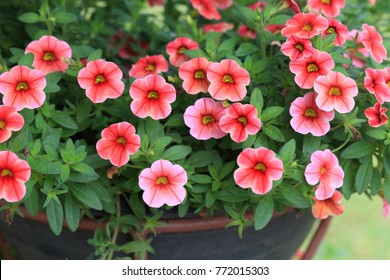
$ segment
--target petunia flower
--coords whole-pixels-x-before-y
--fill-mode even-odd
[[[319,14],[309,13],[298,13],[286,22],[286,27],[281,30],[281,34],[286,37],[289,37],[294,35],[299,38],[309,39],[317,35],[322,31],[328,28],[328,20]]]
[[[199,140],[206,140],[212,138],[219,139],[226,135],[219,126],[219,122],[221,118],[225,113],[225,109],[220,102],[216,102],[211,98],[201,98],[196,101],[194,105],[187,108],[184,113],[184,122],[190,129],[190,134],[195,138]]]
[[[205,24],[203,27],[203,31],[204,33],[211,32],[215,32],[224,33],[234,28],[234,24],[233,24],[226,22],[217,22],[219,23]]]
[[[260,1],[256,2],[248,6],[248,8],[255,11],[257,10],[261,11],[265,9],[265,7],[267,4],[267,3],[263,1]]]
[[[315,12],[319,12],[321,11],[325,16],[330,17],[335,17],[339,15],[340,13],[340,9],[344,8],[345,6],[345,0],[308,0],[307,5]]]
[[[8,151],[0,151],[0,199],[4,199],[9,202],[16,202],[22,200],[26,193],[26,188],[25,183],[29,180],[31,173],[31,169],[28,163],[24,160],[19,159],[17,155],[12,152]]]
[[[299,97],[294,100],[291,105],[289,110],[290,114],[293,118],[291,119],[290,123],[293,129],[297,132],[302,134],[306,134],[310,133],[314,136],[323,136],[330,130],[330,126],[329,122],[334,119],[334,111],[327,112],[320,109],[317,105],[315,101],[317,94],[314,92],[309,92],[303,97]]]
[[[186,196],[186,191],[184,187],[188,180],[186,172],[182,166],[173,164],[167,160],[160,159],[154,162],[153,163],[150,168],[143,169],[139,176],[139,187],[144,190],[143,199],[147,205],[154,208],[158,208],[166,204],[169,206],[175,206],[182,203]]]
[[[379,34],[374,26],[366,25],[368,24],[363,24],[362,26],[363,30],[361,34],[362,35],[361,40],[361,41],[364,46],[370,53],[372,57],[376,62],[380,63],[384,62],[382,61],[387,58],[387,51],[383,44],[383,39],[381,35]]]
[[[153,7],[154,6],[162,6],[164,5],[164,1],[166,0],[147,0],[149,6]]]
[[[140,136],[136,134],[135,127],[131,124],[127,122],[122,122],[113,124],[102,130],[101,134],[102,138],[97,142],[96,147],[98,155],[102,158],[106,160],[110,160],[111,164],[117,167],[120,167],[126,164],[130,160],[130,155],[134,155],[138,151],[140,147]]]
[[[140,58],[136,63],[132,65],[131,69],[129,71],[129,76],[135,78],[142,78],[148,75],[155,75],[163,72],[167,72],[169,67],[168,64],[167,60],[161,55],[155,55],[151,56],[148,56]]]
[[[26,48],[25,53],[32,53],[34,56],[34,60],[32,66],[41,71],[45,75],[49,73],[59,71],[64,72],[68,69],[69,65],[67,63],[63,62],[63,58],[68,58],[69,60],[72,56],[72,51],[68,43],[64,41],[60,40],[53,36],[43,36],[38,40],[33,41],[28,44]]]
[[[2,143],[6,141],[11,137],[12,131],[17,131],[21,130],[24,125],[24,119],[22,115],[18,113],[14,107],[12,107],[4,105],[0,105],[0,143]]]
[[[280,32],[286,25],[284,24],[268,24],[265,26],[265,30],[269,30],[268,31],[275,34]]]
[[[341,215],[344,211],[344,207],[341,203],[342,198],[342,194],[338,191],[335,191],[331,197],[327,199],[323,200],[319,200],[314,197],[313,196],[314,203],[312,209],[312,213],[315,218],[320,219],[325,219],[329,217],[330,216],[336,216]]]
[[[383,104],[385,102],[389,102],[390,100],[390,90],[389,86],[385,83],[385,79],[382,71],[377,69],[367,68],[365,71],[366,76],[364,80],[364,85],[367,90],[371,93],[374,94],[379,104]]]
[[[196,94],[200,92],[204,92],[204,93],[208,92],[208,88],[210,83],[207,78],[207,70],[210,64],[210,63],[206,58],[202,57],[197,57],[199,58],[194,58],[188,61],[183,63],[180,67],[178,73],[180,78],[184,80],[182,85],[185,91],[189,94]]]
[[[86,89],[86,96],[94,103],[100,103],[104,102],[107,98],[114,99],[122,95],[124,88],[124,84],[121,80],[123,76],[123,74],[119,67],[115,63],[106,61],[99,59],[87,63],[86,67],[80,70],[77,78],[79,84],[81,88]]]
[[[292,37],[287,38],[286,42],[282,44],[281,48],[281,52],[285,55],[289,57],[291,61],[299,61],[306,57],[309,57],[314,54],[312,53],[316,50],[312,47],[312,44],[310,40],[306,39],[302,39],[295,36],[290,36]]]
[[[358,92],[358,88],[356,82],[351,78],[344,76],[345,75],[339,72],[330,71],[327,75],[317,77],[314,83],[314,91],[319,94],[316,98],[316,103],[320,109],[326,111],[330,111],[335,110],[340,113],[346,113],[350,112],[354,108],[355,102],[353,97],[357,96]]]
[[[255,106],[248,104],[243,105],[240,103],[234,103],[227,108],[224,116],[222,116],[219,122],[219,125],[222,131],[229,133],[232,140],[238,143],[246,140],[249,135],[253,135],[257,133],[261,128],[261,122],[258,116],[258,112]]]
[[[365,115],[368,119],[368,124],[372,127],[378,127],[387,123],[388,119],[387,114],[386,116],[387,110],[387,108],[383,108],[382,109],[381,104],[377,103],[372,107],[368,107],[370,108],[365,109],[364,113]]]
[[[298,5],[295,0],[283,0],[294,13],[295,14],[297,14],[301,12],[301,11]]]
[[[274,152],[264,147],[261,147],[256,149],[250,148],[244,149],[239,155],[237,159],[237,163],[239,167],[234,173],[234,179],[237,185],[244,189],[251,188],[254,193],[263,195],[269,192],[272,187],[272,181],[279,180],[282,176],[284,170],[282,161],[276,158]]]
[[[183,53],[187,50],[199,49],[199,47],[198,43],[190,39],[183,37],[178,37],[173,41],[167,44],[166,49],[167,54],[171,57],[169,57],[169,62],[174,66],[178,67],[184,62],[189,60],[190,58],[186,55]]]
[[[248,71],[240,66],[236,61],[229,59],[225,59],[218,63],[211,63],[207,71],[207,77],[210,82],[208,90],[211,96],[215,99],[219,100],[223,100],[227,99],[233,102],[242,100],[246,95],[247,91],[246,87],[250,82],[250,77]]]
[[[386,199],[387,198],[383,198],[383,217],[385,218],[389,215],[390,211],[390,205]]]
[[[355,42],[359,46],[353,49],[349,49],[351,58],[352,58],[352,65],[358,68],[364,68],[366,63],[367,62],[356,54],[360,54],[360,56],[367,57],[369,56],[369,53],[367,49],[366,49],[361,41],[362,39],[362,32],[358,30],[354,29],[350,31],[349,31],[346,39]]]
[[[221,19],[221,16],[213,2],[214,1],[208,0],[190,0],[190,2],[194,9],[196,9],[199,13],[202,16],[207,19],[212,20],[212,19],[219,20]]]
[[[322,38],[323,38],[328,35],[336,33],[337,34],[334,43],[337,46],[341,46],[345,43],[347,39],[348,33],[349,32],[347,27],[339,21],[333,18],[328,18],[328,25],[329,25],[327,29],[322,31]]]
[[[213,2],[212,3],[217,9],[224,10],[230,8],[233,4],[233,0],[209,0],[209,2]]]
[[[256,31],[252,29],[245,25],[240,25],[237,31],[238,35],[245,38],[246,37],[251,39],[255,39],[256,37]]]
[[[34,109],[42,106],[46,98],[46,96],[43,90],[46,86],[46,80],[44,74],[39,70],[33,70],[26,66],[18,66],[11,67],[10,71],[4,73],[0,75],[0,92],[4,95],[2,104],[14,107],[19,111],[25,108]]]
[[[315,79],[319,76],[328,74],[335,64],[331,56],[326,52],[322,52],[314,50],[313,54],[309,57],[305,57],[299,61],[291,61],[289,66],[291,72],[295,74],[295,78],[294,79],[297,85],[303,89],[309,89],[313,87]]]
[[[334,194],[335,190],[343,185],[344,173],[343,169],[339,165],[337,157],[328,149],[324,151],[318,151],[314,152],[311,156],[311,163],[307,165],[304,173],[306,180],[310,185],[314,185],[319,184],[315,192],[315,196],[317,200],[324,200],[330,198]]]
[[[137,116],[141,118],[145,118],[149,116],[153,119],[157,120],[166,118],[171,113],[172,109],[170,104],[176,100],[176,90],[173,85],[167,83],[163,77],[155,75],[149,75],[144,78],[136,79],[132,84],[129,91],[130,95],[133,100],[130,107],[132,112]]]

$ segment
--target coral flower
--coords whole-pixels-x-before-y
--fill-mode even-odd
[[[383,199],[383,217],[385,218],[389,215],[390,211],[390,205],[386,199],[384,197]]]
[[[269,24],[265,26],[265,30],[267,30],[272,33],[276,33],[275,34],[281,31],[286,25],[284,24]]]
[[[223,33],[233,29],[234,27],[234,25],[230,23],[224,22],[217,22],[219,23],[209,24],[205,24],[203,27],[203,31],[204,33],[211,32],[216,32]]]
[[[204,92],[204,93],[208,92],[209,81],[207,79],[207,70],[210,64],[210,63],[206,58],[202,57],[191,59],[191,60],[183,63],[180,67],[178,73],[180,78],[184,80],[183,85],[184,90],[189,94],[196,94],[200,92]]]
[[[233,0],[209,0],[209,2],[212,2],[214,6],[218,9],[222,10],[227,9],[232,6],[233,2]]]
[[[292,37],[287,38],[286,42],[282,44],[281,48],[281,52],[287,56],[293,61],[297,61],[301,60],[306,57],[310,57],[313,53],[314,49],[310,40],[306,39],[302,39],[295,36],[290,36]]]
[[[19,111],[25,108],[32,109],[38,108],[44,103],[46,96],[43,90],[46,86],[46,80],[44,74],[38,70],[33,70],[26,66],[15,66],[8,71],[3,73],[0,77],[0,92],[4,95],[2,104],[14,107]]]
[[[190,58],[183,53],[187,50],[198,49],[199,49],[199,44],[194,41],[190,39],[184,37],[181,37],[177,38],[173,41],[167,44],[166,49],[167,54],[171,57],[169,57],[169,62],[174,66],[178,67],[183,63],[189,60]]]
[[[387,113],[387,109],[381,107],[381,104],[377,103],[372,107],[367,108],[364,112],[365,116],[368,118],[368,122],[371,127],[378,127],[387,123],[388,118],[386,114]]]
[[[357,53],[364,57],[368,57],[369,53],[367,49],[366,49],[361,41],[362,37],[362,32],[358,30],[354,29],[350,31],[349,31],[347,36],[347,40],[349,40],[354,41],[359,46],[353,49],[349,49],[352,60],[352,65],[358,68],[364,68],[364,67],[366,63],[362,58],[357,55]]]
[[[345,0],[308,0],[307,4],[314,12],[318,12],[322,11],[323,14],[328,17],[335,17],[339,15],[340,13],[340,9],[345,7]]]
[[[161,55],[155,55],[151,56],[148,56],[141,58],[134,64],[132,66],[129,72],[129,76],[135,78],[142,78],[147,76],[148,75],[153,75],[168,71],[168,63],[166,59]]]
[[[364,80],[364,85],[367,90],[371,93],[374,94],[377,100],[381,105],[385,102],[389,102],[390,100],[390,90],[389,86],[385,83],[385,78],[382,71],[377,69],[368,68],[365,70],[366,76]]]
[[[0,143],[2,143],[6,141],[11,137],[12,131],[17,131],[21,130],[24,124],[24,119],[22,115],[18,113],[14,107],[12,107],[4,105],[0,105]]]
[[[261,128],[261,122],[258,116],[258,112],[255,106],[248,104],[243,105],[240,103],[234,103],[227,108],[224,116],[220,120],[219,125],[222,131],[229,133],[233,141],[237,142],[237,143],[245,141],[249,135],[253,135],[257,133]]]
[[[328,74],[335,64],[331,56],[326,52],[322,52],[315,50],[312,56],[303,58],[301,61],[290,61],[290,71],[296,75],[294,79],[297,85],[304,89],[309,89],[313,87],[315,79],[319,76]]]
[[[248,8],[255,11],[255,10],[259,10],[260,11],[264,10],[265,7],[267,3],[263,1],[260,1],[256,2],[248,6]]]
[[[282,161],[276,158],[274,152],[266,148],[262,147],[257,149],[247,148],[241,152],[237,159],[237,163],[239,167],[234,173],[234,179],[237,185],[243,188],[251,188],[254,193],[263,195],[269,192],[272,187],[272,181],[279,180],[282,176],[284,170]]]
[[[286,37],[289,37],[293,35],[297,36],[299,38],[309,39],[317,35],[322,31],[328,28],[328,20],[319,14],[307,13],[298,13],[286,22],[286,27],[281,30],[281,34]]]
[[[134,155],[138,151],[140,147],[140,136],[135,133],[136,132],[135,127],[131,124],[127,122],[121,122],[119,123],[112,124],[101,132],[102,139],[99,140],[96,145],[97,152],[100,157],[106,160],[110,160],[111,164],[115,166],[120,167],[126,164],[130,160],[130,155]]]
[[[361,41],[364,46],[370,53],[372,57],[376,62],[380,63],[384,62],[382,61],[387,58],[387,51],[383,44],[383,39],[374,26],[366,25],[368,24],[363,24],[362,27],[363,28]]]
[[[199,140],[206,140],[212,138],[221,138],[226,135],[219,126],[219,122],[221,118],[225,113],[225,109],[220,102],[216,102],[210,98],[201,98],[196,101],[194,105],[187,108],[184,113],[184,121],[186,125],[190,128],[190,134],[195,138]]]
[[[300,13],[301,11],[298,5],[295,1],[296,0],[282,0],[286,3],[287,3],[289,8],[296,14]]]
[[[183,202],[186,196],[186,191],[184,187],[188,180],[186,172],[182,166],[173,164],[167,160],[157,160],[148,168],[142,170],[139,176],[139,187],[144,190],[143,199],[147,205],[154,208],[158,208],[165,204],[169,206],[176,206]]]
[[[243,37],[247,37],[251,39],[255,39],[256,37],[256,31],[252,29],[245,25],[241,25],[238,29],[237,32],[239,36]]]
[[[130,96],[134,99],[131,103],[131,111],[137,116],[141,118],[145,118],[149,116],[156,120],[165,118],[171,113],[172,109],[170,104],[176,100],[176,90],[173,85],[167,83],[163,77],[155,75],[149,75],[144,78],[138,79],[133,82],[130,88]]]
[[[344,175],[343,169],[339,165],[337,157],[328,149],[324,151],[318,151],[314,152],[311,156],[311,163],[307,165],[306,169],[304,174],[307,182],[311,185],[315,185],[319,182],[318,188],[316,189],[315,194],[316,199],[320,200],[324,200],[330,198],[334,193],[337,188],[341,187],[343,183]]]
[[[291,105],[290,110],[290,115],[293,117],[290,122],[293,129],[297,132],[302,134],[306,134],[310,133],[314,136],[323,136],[330,130],[330,126],[329,121],[333,120],[334,116],[334,111],[328,112],[321,110],[317,105],[315,101],[317,94],[313,92],[309,92],[303,97],[299,97],[294,100]]]
[[[191,4],[195,10],[196,9],[199,13],[200,15],[207,19],[212,20],[210,19],[220,20],[221,18],[221,16],[214,4],[213,1],[207,0],[190,0]]]
[[[250,82],[250,77],[248,71],[240,66],[236,61],[229,59],[225,59],[218,63],[212,63],[209,67],[207,73],[207,77],[210,82],[208,90],[211,96],[215,99],[219,100],[223,100],[227,99],[231,101],[239,101],[243,99],[246,95],[247,91],[246,87]]]
[[[81,88],[86,89],[86,96],[94,103],[100,103],[104,102],[108,98],[114,99],[122,95],[124,88],[124,84],[121,80],[123,76],[123,74],[119,67],[115,63],[106,61],[99,59],[87,63],[87,66],[79,71],[78,78],[78,82]]]
[[[164,5],[164,1],[166,0],[148,0],[148,5],[152,7],[155,6],[160,6]]]
[[[336,38],[334,44],[337,46],[342,46],[346,41],[349,32],[347,27],[343,24],[337,20],[333,18],[327,18],[329,26],[326,30],[322,31],[322,38],[323,38],[327,35],[333,34],[336,33]]]
[[[34,60],[32,65],[46,75],[47,74],[53,72],[59,71],[64,72],[69,66],[67,63],[63,62],[63,58],[68,58],[69,60],[72,56],[72,51],[69,45],[64,41],[62,41],[53,36],[44,36],[37,40],[33,41],[27,45],[25,53],[33,53],[34,57]]]
[[[18,156],[12,152],[8,151],[0,151],[0,199],[4,199],[9,202],[16,202],[21,200],[24,196],[26,192],[26,188],[25,183],[29,180],[31,173],[31,169],[27,162],[18,158]]]
[[[351,78],[345,76],[341,73],[332,71],[325,76],[320,76],[315,80],[314,85],[314,90],[319,94],[316,98],[316,103],[320,109],[326,111],[330,111],[335,110],[340,113],[346,113],[352,111],[355,104],[354,98],[358,93],[358,88],[356,82]]]
[[[312,211],[313,216],[318,219],[325,219],[329,216],[337,216],[343,213],[344,211],[344,207],[341,203],[342,198],[342,194],[338,191],[335,191],[333,195],[329,198],[324,200],[319,200],[314,197],[313,198],[314,202],[313,206]]]

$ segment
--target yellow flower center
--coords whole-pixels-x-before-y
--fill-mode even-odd
[[[18,84],[16,88],[17,91],[24,90],[28,90],[29,88],[26,82],[22,82],[18,83]]]
[[[121,145],[126,145],[127,142],[126,141],[124,137],[120,137],[115,141],[118,143],[123,144]]]
[[[178,54],[182,54],[188,49],[184,46],[180,47],[178,50]]]
[[[318,67],[315,63],[311,63],[307,65],[307,70],[309,73],[313,72],[317,72],[319,71]]]
[[[202,117],[202,123],[205,124],[211,123],[215,121],[215,120],[212,116],[206,115]]]
[[[239,118],[238,117],[238,121],[242,123],[244,125],[248,124],[247,123],[247,118],[243,116]]]
[[[321,3],[329,5],[331,5],[331,0],[321,0]]]
[[[304,116],[309,117],[317,117],[316,111],[313,109],[310,108],[306,110],[304,114]]]
[[[150,91],[147,96],[147,98],[152,99],[158,99],[158,97],[159,97],[157,92],[155,91]]]
[[[106,82],[106,78],[102,75],[97,75],[95,78],[95,84],[98,84]]]
[[[1,130],[5,129],[6,125],[5,121],[4,120],[0,120],[0,128]]]
[[[333,27],[329,27],[326,31],[327,34],[332,34],[336,32],[336,29]]]
[[[8,169],[3,169],[0,174],[1,177],[7,177],[5,176],[13,177],[14,175],[12,171]]]
[[[312,31],[312,27],[311,24],[305,24],[302,29],[305,31],[309,32]]]
[[[196,79],[204,79],[205,77],[204,72],[201,70],[197,70],[196,72],[195,70],[194,77]]]
[[[327,170],[325,167],[321,167],[320,172],[320,174],[324,174]]]
[[[301,53],[304,49],[304,48],[302,44],[299,43],[295,45],[295,48],[299,50]]]
[[[156,183],[158,185],[164,184],[163,185],[169,184],[168,178],[165,176],[161,176],[157,178]]]
[[[154,71],[156,68],[154,64],[148,64],[145,68],[146,71]]]
[[[263,172],[267,171],[266,170],[266,166],[262,163],[257,163],[255,167],[255,170],[259,170]]]
[[[331,89],[330,89],[328,94],[330,95],[334,95],[339,96],[341,95],[341,91],[340,88],[336,87],[331,87]]]
[[[45,52],[43,56],[43,60],[48,61],[53,61],[55,60],[55,56],[54,56],[53,52]]]
[[[390,89],[390,79],[387,83],[387,84]]]
[[[229,83],[233,84],[234,82],[234,80],[232,76],[227,74],[226,73],[223,77],[223,82],[225,83]]]

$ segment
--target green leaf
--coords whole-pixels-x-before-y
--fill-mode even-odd
[[[223,166],[219,175],[219,179],[221,179],[221,180],[226,177],[230,174],[231,174],[233,170],[236,165],[236,163],[235,161],[231,161],[227,163]]]
[[[354,186],[356,170],[353,165],[351,160],[349,160],[347,161],[341,165],[345,175],[344,176],[343,184],[341,188],[341,190],[343,194],[346,199],[349,199],[351,196],[355,191],[355,184]]]
[[[98,210],[102,210],[102,204],[99,198],[95,192],[90,187],[81,185],[69,185],[70,189],[72,193],[79,201],[92,208]]]
[[[29,127],[28,127],[18,134],[17,135],[11,142],[11,150],[15,152],[19,152],[23,150],[28,144],[31,134]]]
[[[144,202],[139,200],[138,194],[134,193],[130,195],[130,202],[129,204],[131,208],[134,213],[139,219],[144,220],[145,218],[145,206]]]
[[[49,225],[53,233],[58,236],[61,233],[63,224],[63,219],[64,215],[62,206],[58,199],[51,199],[48,204],[46,208],[46,211]]]
[[[61,12],[57,14],[56,14],[55,18],[57,23],[64,24],[68,24],[77,21],[77,16],[74,14],[66,12]]]
[[[248,202],[248,201],[250,198],[249,194],[246,192],[237,192],[239,191],[232,193],[222,189],[217,193],[216,198],[219,200],[227,202]]]
[[[34,55],[31,53],[29,53],[24,55],[19,59],[18,64],[18,65],[22,65],[31,67],[34,60]]]
[[[45,76],[47,84],[56,84],[60,81],[63,76],[63,73],[61,72],[51,72],[53,73],[49,73]]]
[[[319,150],[321,142],[321,138],[319,137],[315,137],[311,135],[305,135],[303,143],[303,152],[305,157],[308,158],[316,151]]]
[[[101,49],[97,49],[88,56],[87,61],[90,62],[101,58],[102,56],[102,51]]]
[[[331,53],[331,55],[335,63],[343,64],[347,64],[347,65],[351,64],[351,60],[350,59],[346,57],[341,54],[337,53]]]
[[[255,88],[252,92],[250,96],[250,104],[254,105],[256,108],[258,112],[258,113],[260,117],[260,113],[261,114],[264,102],[262,94],[260,88]]]
[[[31,188],[31,193],[29,197],[23,203],[25,206],[28,212],[33,216],[34,216],[38,213],[39,207],[39,200],[37,188],[34,186],[30,186]],[[27,187],[28,189],[28,186]]]
[[[61,170],[58,165],[53,162],[49,160],[43,159],[33,159],[28,161],[32,170],[39,173],[49,175],[60,174],[61,172]]]
[[[62,182],[66,182],[68,180],[70,173],[70,169],[68,165],[64,165],[61,167],[60,178]]]
[[[359,141],[350,145],[345,149],[343,151],[340,156],[341,156],[341,158],[349,159],[353,159],[362,158],[373,153],[374,148],[373,144],[368,143],[363,141]]]
[[[159,150],[164,148],[168,146],[172,141],[173,140],[172,137],[167,136],[163,136],[158,138],[151,143],[151,149],[154,150]]]
[[[287,186],[283,185],[278,187],[282,194],[285,199],[290,202],[292,207],[299,208],[308,208],[310,205],[308,201],[299,188],[292,186]]]
[[[188,211],[188,210],[190,206],[190,202],[187,198],[184,203],[181,203],[178,207],[178,214],[180,218],[184,217]]]
[[[215,156],[218,156],[218,153],[214,150],[201,150],[203,151],[199,151],[190,156],[186,162],[186,166],[187,165],[191,168],[205,167],[210,165],[212,163]]]
[[[32,12],[28,12],[23,14],[18,17],[18,20],[24,23],[29,23],[27,24],[35,23],[41,20],[38,14]]]
[[[375,128],[369,129],[364,133],[368,136],[374,139],[381,140],[383,140],[387,138],[387,133],[385,129],[381,127],[379,128]]]
[[[390,176],[390,145],[389,145],[385,147],[385,150],[383,156],[383,162],[385,171],[388,176]]]
[[[269,58],[264,58],[259,60],[258,60],[254,62],[251,69],[251,73],[252,75],[256,75],[263,72],[269,66],[270,60]]]
[[[205,206],[208,208],[210,208],[214,203],[216,199],[215,198],[214,194],[210,191],[209,190],[206,194],[205,202]]]
[[[78,127],[76,123],[66,112],[56,110],[52,113],[51,118],[52,120],[58,124],[66,128],[73,129],[73,130],[78,129]]]
[[[287,20],[291,19],[291,16],[287,15],[283,15],[285,14],[282,15],[278,15],[271,17],[271,19],[270,23],[273,24],[285,24]]]
[[[70,166],[71,168],[72,169],[79,172],[83,174],[89,175],[93,175],[96,174],[93,168],[88,165],[84,163],[78,163]]]
[[[234,17],[237,21],[248,26],[250,28],[254,30],[257,30],[259,21],[255,12],[252,10],[246,7],[239,5],[235,4],[233,8],[231,9]]]
[[[373,171],[371,180],[370,185],[370,190],[372,195],[377,195],[380,189],[382,180],[382,175],[380,172],[379,168],[374,168]]]
[[[384,193],[384,195],[387,201],[390,202],[390,178],[386,178],[383,183],[382,186]]]
[[[359,168],[356,174],[356,189],[357,193],[361,194],[366,190],[368,186],[371,181],[371,179],[373,171],[373,167],[372,156],[370,155],[364,159]]]
[[[71,193],[68,193],[65,198],[65,217],[70,231],[74,232],[77,230],[80,220],[80,205]]]
[[[171,115],[165,124],[165,126],[172,127],[179,127],[184,125],[184,121],[183,116],[182,114],[173,114],[175,115]]]
[[[234,48],[238,40],[238,38],[236,37],[232,37],[232,38],[225,40],[221,43],[218,49],[218,52],[227,52],[231,53]]]
[[[191,147],[182,145],[177,145],[171,147],[163,153],[162,157],[160,158],[167,160],[179,160],[184,158],[189,154],[191,153],[192,149]]]
[[[123,245],[119,248],[120,250],[127,254],[136,253],[142,253],[140,254],[147,252],[154,253],[154,251],[150,244],[151,239],[150,239],[146,241],[137,241],[139,240],[129,242]]]
[[[199,174],[200,175],[195,175],[191,176],[191,180],[196,183],[203,184],[210,184],[212,183],[212,179],[211,177],[207,175]]]
[[[246,56],[255,52],[259,51],[259,48],[255,45],[251,43],[242,43],[239,48],[236,50],[235,55],[239,57],[242,56]]]
[[[273,106],[265,109],[262,114],[261,119],[263,122],[266,121],[273,119],[279,115],[284,111],[284,108],[279,106]]]
[[[202,57],[206,57],[206,58],[208,57],[206,53],[202,50],[200,49],[195,49],[191,50],[187,50],[184,52],[187,56],[191,58]]]
[[[290,140],[282,146],[279,152],[279,155],[282,160],[285,164],[290,162],[293,161],[296,148],[296,143],[294,139],[292,139]]]
[[[279,129],[276,126],[272,125],[264,125],[263,128],[263,132],[270,138],[274,140],[279,142],[283,142],[285,140],[283,135]]]
[[[260,201],[255,210],[254,219],[254,224],[255,230],[259,230],[265,227],[271,219],[273,214],[273,200],[271,196],[266,196]]]

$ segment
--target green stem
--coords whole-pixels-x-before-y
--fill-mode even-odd
[[[120,220],[119,222],[121,215],[121,210],[120,197],[120,193],[117,193],[116,196],[116,216],[115,214],[116,221],[116,225],[111,242],[114,246],[116,244],[119,232],[120,226]],[[112,247],[109,251],[107,259],[111,260],[113,258],[114,250]]]
[[[334,131],[338,129],[343,126],[344,126],[344,122],[340,123],[334,127],[331,128],[330,131]]]
[[[332,153],[334,153],[341,149],[348,143],[351,138],[351,134],[348,134],[348,136],[346,140],[338,147],[336,149],[332,150]]]

